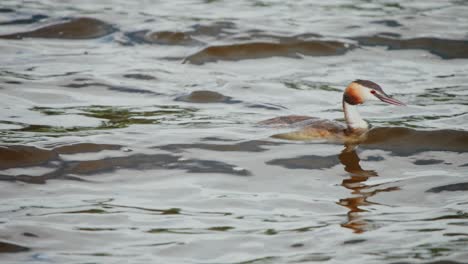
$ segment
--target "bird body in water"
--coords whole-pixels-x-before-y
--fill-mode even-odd
[[[360,140],[365,133],[369,130],[369,124],[362,118],[357,110],[357,106],[368,101],[382,101],[389,104],[404,106],[405,104],[387,95],[378,84],[367,80],[356,80],[349,84],[346,88],[343,94],[342,106],[345,118],[345,124],[330,120],[307,116],[283,116],[270,119],[260,122],[261,125],[294,128],[301,128],[299,130],[292,132],[275,135],[274,137],[278,138],[296,140],[319,139],[337,140],[347,142]]]

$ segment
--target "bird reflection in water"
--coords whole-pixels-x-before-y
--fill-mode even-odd
[[[368,201],[369,198],[381,192],[387,192],[399,190],[399,187],[390,187],[381,189],[377,188],[380,184],[368,185],[365,183],[369,178],[378,176],[378,172],[371,170],[364,170],[360,165],[360,159],[357,154],[355,149],[352,147],[346,146],[346,148],[342,151],[338,157],[340,161],[344,166],[344,170],[350,175],[342,181],[341,185],[351,191],[352,196],[347,198],[341,199],[336,203],[349,209],[347,214],[348,218],[346,222],[342,224],[343,227],[352,229],[356,233],[362,233],[372,229],[371,223],[360,214],[368,211],[362,208],[369,205],[377,205],[378,203]]]

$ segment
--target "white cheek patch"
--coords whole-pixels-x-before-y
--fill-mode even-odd
[[[378,101],[379,100],[375,95],[370,92],[373,90],[367,89],[366,88],[364,92],[363,90],[363,98],[366,100],[371,100],[369,101],[373,100],[376,101],[376,100]]]
[[[361,87],[360,87],[359,91],[359,95],[363,100],[364,101],[371,101],[380,100],[370,92],[373,90],[367,88]]]

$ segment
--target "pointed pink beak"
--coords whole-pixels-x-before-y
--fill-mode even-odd
[[[376,93],[375,96],[382,101],[386,103],[401,106],[405,106],[407,105],[402,102],[393,98],[392,98],[385,94],[380,94]]]

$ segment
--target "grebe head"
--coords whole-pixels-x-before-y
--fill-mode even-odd
[[[365,80],[356,80],[349,84],[345,90],[344,95],[344,101],[349,104],[354,105],[362,104],[367,101],[372,101],[379,100],[389,104],[404,106],[405,104],[391,97],[385,93],[379,85],[371,81]]]

